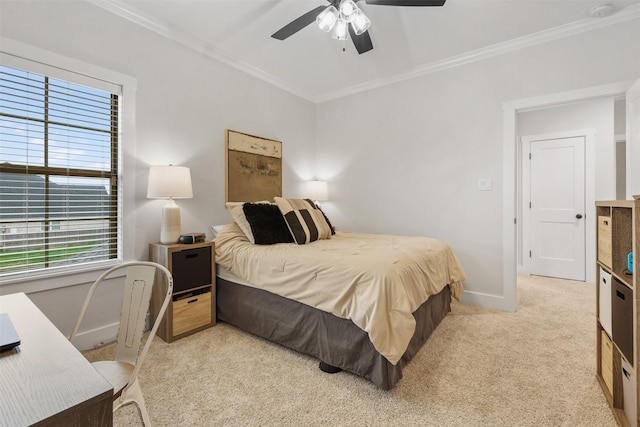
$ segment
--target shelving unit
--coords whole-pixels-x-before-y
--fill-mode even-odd
[[[638,323],[640,307],[640,279],[635,267],[632,273],[628,268],[628,254],[632,253],[634,267],[640,250],[640,200],[596,201],[597,227],[597,292],[597,377],[618,424],[622,426],[640,426],[638,421],[640,390],[639,374],[640,342]]]
[[[215,256],[215,249],[213,241],[193,244],[169,244],[153,243],[149,245],[149,257],[151,261],[156,262],[166,267],[172,273],[174,284],[172,298],[156,334],[168,343],[215,325],[216,321]],[[155,315],[162,303],[161,299],[154,294],[152,298],[152,309]],[[163,276],[159,277],[164,280]]]

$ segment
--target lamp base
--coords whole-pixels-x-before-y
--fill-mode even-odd
[[[169,201],[163,208],[161,226],[161,243],[166,244],[172,244],[178,242],[181,232],[181,226],[180,209],[172,199],[169,199]]]

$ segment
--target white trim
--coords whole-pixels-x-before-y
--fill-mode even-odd
[[[38,48],[8,38],[0,37],[0,51],[7,55],[0,55],[4,59],[25,60],[71,73],[80,77],[87,76],[121,87],[121,125],[119,142],[121,179],[119,201],[122,229],[120,236],[118,259],[79,269],[71,268],[62,272],[50,272],[35,276],[30,275],[26,277],[20,276],[19,281],[4,277],[0,286],[0,294],[19,292],[29,293],[70,286],[93,281],[99,274],[95,270],[104,270],[121,261],[134,259],[135,249],[135,176],[136,141],[135,104],[137,82],[135,78]],[[127,239],[122,238],[126,235]]]
[[[313,96],[301,88],[296,88],[282,80],[220,49],[179,29],[171,27],[167,24],[136,9],[130,5],[117,0],[85,0],[90,3],[142,27],[181,44],[186,47],[223,63],[293,94],[307,100],[312,100]]]
[[[517,167],[517,179],[519,183],[516,190],[520,195],[518,204],[521,221],[520,226],[517,232],[521,230],[521,239],[519,243],[516,237],[516,247],[520,255],[517,265],[517,274],[530,275],[530,257],[525,253],[531,248],[530,229],[530,223],[531,219],[529,203],[531,198],[530,191],[530,175],[531,171],[529,157],[531,151],[530,142],[539,139],[534,135],[532,136],[524,136],[519,138],[520,143],[518,147],[520,161]]]
[[[119,322],[110,324],[94,329],[77,333],[72,344],[80,351],[84,351],[100,347],[115,341],[117,337],[119,326]]]
[[[640,132],[638,119],[640,104],[640,80],[636,80],[630,87],[626,93],[625,103],[626,115],[626,196],[627,200],[633,200],[633,196],[640,194]]]
[[[521,49],[586,32],[640,17],[640,4],[629,6],[617,13],[605,18],[587,18],[567,24],[485,47],[447,58],[417,67],[409,71],[389,78],[373,80],[324,94],[316,98],[314,102],[319,103],[392,84],[463,65],[497,56]]]
[[[512,142],[516,140],[516,109],[503,110],[503,132],[504,138],[512,143],[503,145],[503,244],[503,297],[500,307],[495,307],[507,311],[517,311],[517,276],[516,267],[517,263],[516,238],[517,220],[516,197],[516,151],[517,145]],[[513,197],[505,197],[509,194]]]
[[[89,87],[113,94],[121,95],[121,85],[98,78],[94,78],[84,73],[81,73],[53,66],[37,61],[30,60],[26,55],[19,55],[5,52],[3,46],[0,51],[0,63],[11,68],[30,70],[28,71],[70,82],[82,86]]]
[[[528,111],[580,101],[584,101],[606,97],[624,96],[629,87],[634,83],[634,80],[625,81],[579,89],[527,98],[511,101],[503,102],[503,111],[514,110],[518,112]]]
[[[119,0],[87,0],[92,4],[199,52],[291,93],[315,103],[320,103],[381,87],[447,69],[500,55],[524,48],[598,29],[640,17],[640,4],[631,5],[607,17],[599,18],[585,18],[577,21],[506,41],[423,65],[401,74],[387,78],[373,80],[316,96],[301,88],[296,88],[256,67],[242,61],[227,52],[221,50],[202,40],[188,34],[150,16]]]
[[[503,274],[504,310],[511,311],[515,310],[517,306],[516,269],[516,231],[515,222],[517,218],[516,202],[517,198],[516,185],[517,174],[516,167],[517,162],[515,153],[518,142],[516,136],[516,121],[517,113],[542,107],[605,97],[624,96],[627,90],[633,83],[628,81],[605,85],[517,100],[503,103],[503,241]]]
[[[595,264],[595,191],[596,129],[575,130],[533,135],[521,136],[519,149],[521,162],[517,175],[522,180],[519,186],[523,196],[520,201],[522,232],[522,243],[516,246],[522,250],[522,263],[517,266],[518,274],[530,275],[530,259],[525,253],[530,247],[530,210],[527,205],[530,198],[529,185],[530,164],[527,160],[531,142],[537,141],[580,137],[584,137],[585,161],[585,171],[590,172],[584,176],[585,194],[585,280],[590,283],[595,283],[595,270],[587,267]]]
[[[32,293],[64,287],[72,285],[91,282],[96,280],[102,272],[120,263],[120,259],[104,261],[89,264],[65,266],[42,270],[35,272],[23,272],[7,276],[2,278],[2,284],[0,287],[0,294],[6,294],[18,292]]]
[[[466,290],[465,290],[462,296],[461,301],[462,303],[467,304],[478,306],[485,308],[506,311],[515,311],[515,309],[512,310],[507,308],[508,306],[505,305],[505,297]]]
[[[23,292],[28,295],[30,294],[94,282],[101,274],[109,268],[117,265],[120,261],[112,261],[103,263],[92,267],[86,267],[82,270],[78,269],[74,271],[58,272],[57,274],[41,275],[34,278],[24,278],[20,281],[4,281],[0,288],[0,295],[6,295],[14,293]],[[116,273],[111,277],[118,277]]]
[[[56,68],[60,70],[80,76],[87,76],[94,80],[101,80],[115,86],[136,88],[137,84],[136,79],[101,67],[61,55],[4,37],[0,37],[0,52],[50,68]]]

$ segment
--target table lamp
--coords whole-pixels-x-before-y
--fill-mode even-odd
[[[316,180],[305,182],[304,197],[314,201],[315,202],[328,200],[328,187],[327,182]]]
[[[170,165],[168,166],[151,166],[149,170],[149,180],[148,185],[147,198],[161,198],[168,199],[167,203],[163,208],[161,227],[161,243],[166,244],[177,243],[181,232],[181,226],[180,209],[173,199],[182,198],[192,198],[193,194],[191,181],[190,168]]]

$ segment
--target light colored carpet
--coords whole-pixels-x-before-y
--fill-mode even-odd
[[[222,324],[170,344],[155,338],[140,375],[140,381],[153,424],[157,426],[501,426],[616,426],[596,377],[595,322],[595,287],[591,284],[527,276],[518,278],[518,312],[508,313],[455,303],[451,312],[404,371],[404,377],[392,391],[384,392],[365,380],[348,373],[327,374],[320,371],[316,360],[247,334],[227,324]],[[130,404],[113,414],[115,426],[138,426],[142,423],[136,407]],[[91,361],[112,351],[112,346],[85,353]]]

